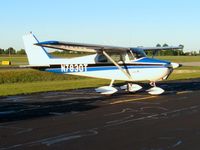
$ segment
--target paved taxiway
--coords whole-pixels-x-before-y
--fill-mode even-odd
[[[200,62],[184,62],[180,64],[184,65],[182,66],[200,66]]]
[[[0,99],[0,150],[42,149],[77,150],[81,149],[88,150],[106,150],[104,149],[115,150],[159,150],[186,149],[199,150],[200,148],[200,84],[200,79],[195,80],[177,81],[172,81],[167,83],[161,83],[160,86],[166,90],[166,94],[159,96],[152,96],[142,92],[135,94],[119,93],[111,97],[98,95],[91,89],[76,90],[63,92],[55,92],[41,93],[29,95],[2,97]]]

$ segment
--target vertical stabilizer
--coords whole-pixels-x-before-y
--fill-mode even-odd
[[[27,35],[25,35],[24,34],[23,39],[26,53],[28,58],[29,64],[29,65],[36,66],[45,66],[49,65],[50,56],[44,48],[39,46],[34,45],[34,44],[39,42],[35,36],[31,33]]]

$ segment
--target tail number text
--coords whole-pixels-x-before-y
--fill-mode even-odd
[[[87,68],[88,64],[61,64],[61,71],[64,72],[86,72],[87,70]]]

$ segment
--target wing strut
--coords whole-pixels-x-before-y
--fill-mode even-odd
[[[116,66],[117,66],[124,75],[128,77],[129,80],[133,81],[132,77],[125,71],[124,71],[122,67],[118,65],[119,64],[115,62],[104,50],[102,51],[105,56]]]

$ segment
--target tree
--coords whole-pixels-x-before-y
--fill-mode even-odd
[[[16,50],[14,48],[10,47],[9,48],[5,50],[5,54],[9,54],[9,56],[12,54],[16,54]]]
[[[26,54],[25,50],[23,49],[19,49],[21,50],[17,51],[17,54],[22,54],[22,55]]]
[[[181,47],[183,50],[184,46],[185,45],[180,44],[179,47]]]
[[[5,50],[0,48],[0,54],[4,54],[5,51],[3,51]]]
[[[183,55],[185,53],[183,51],[184,45],[180,44],[179,47],[182,49],[178,50],[177,51],[178,55],[177,53],[178,57],[179,55]]]
[[[161,45],[159,43],[155,46],[157,47],[161,47]]]
[[[168,44],[165,43],[164,45],[163,43],[163,47],[168,47]]]
[[[197,56],[197,52],[195,51],[193,51],[193,55],[196,56]]]

